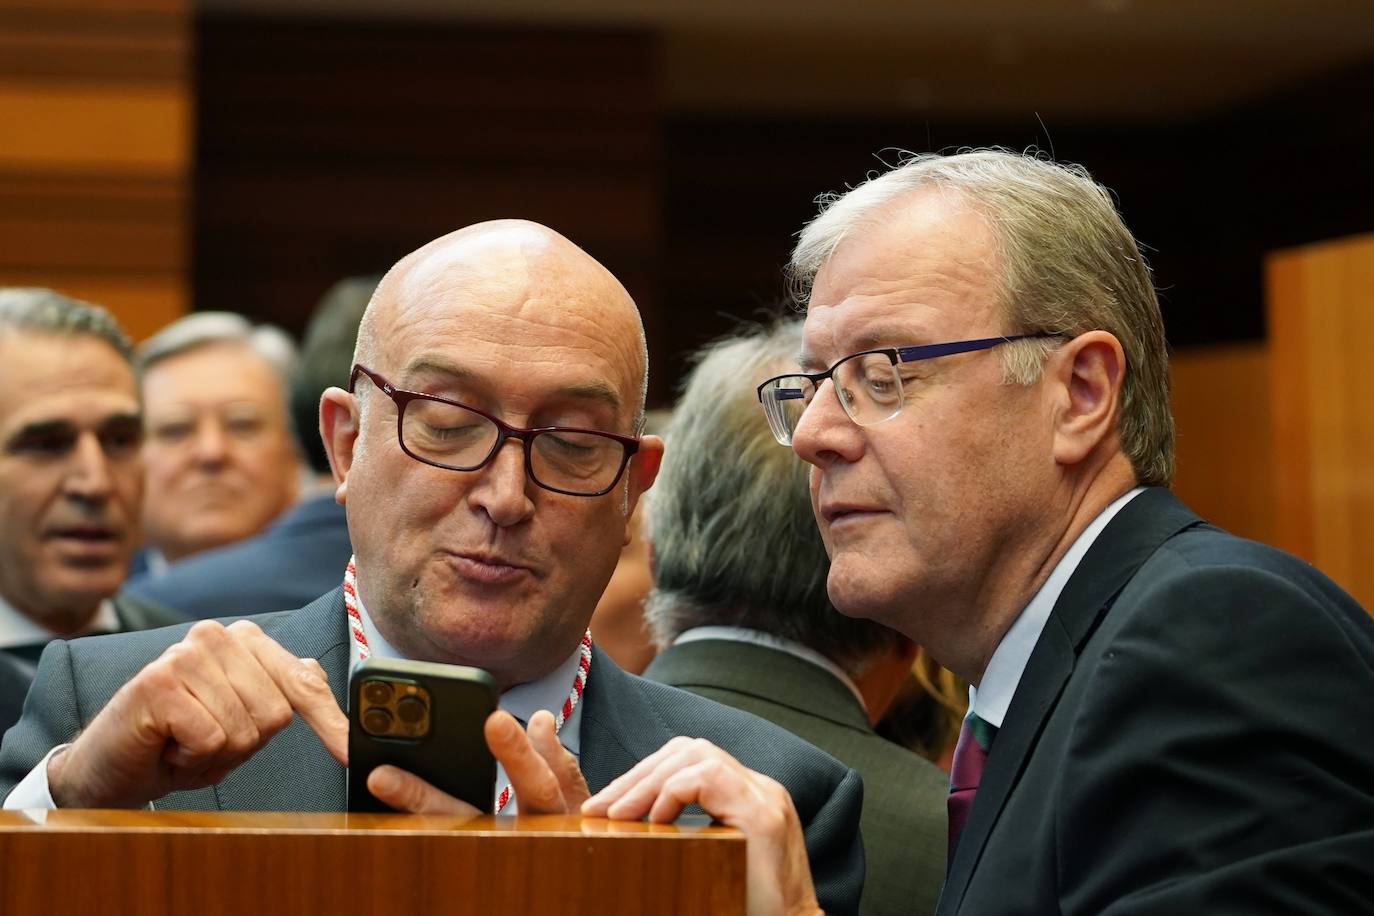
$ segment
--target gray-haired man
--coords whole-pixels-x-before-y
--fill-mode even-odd
[[[644,613],[662,650],[644,673],[648,678],[700,694],[774,721],[856,769],[864,778],[862,829],[868,869],[859,913],[868,916],[932,912],[944,877],[947,778],[934,764],[876,734],[872,725],[883,715],[909,672],[917,647],[889,627],[840,615],[827,599],[825,584],[829,563],[809,505],[806,465],[789,450],[778,448],[751,388],[739,382],[790,369],[801,344],[801,322],[791,318],[770,326],[753,327],[702,349],[674,411],[665,458],[647,507],[654,585]]]
[[[164,625],[178,620],[173,614],[136,600],[110,600],[124,580],[139,536],[138,515],[142,485],[140,408],[127,337],[105,310],[44,289],[0,288],[0,650],[12,657],[0,712],[0,733],[13,724],[42,648],[53,638]]]

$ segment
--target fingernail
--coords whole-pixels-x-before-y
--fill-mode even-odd
[[[382,767],[374,770],[368,780],[379,793],[390,793],[396,791],[399,787],[399,781],[394,773],[386,768]]]
[[[512,739],[518,734],[519,726],[512,716],[506,715],[500,717],[497,722],[498,737],[504,739]]]

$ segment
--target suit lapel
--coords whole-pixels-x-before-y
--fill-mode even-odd
[[[643,759],[656,751],[673,736],[649,704],[630,676],[616,666],[610,658],[594,646],[592,664],[583,699],[579,762],[592,794],[596,793]]]
[[[955,914],[994,826],[1026,766],[1037,741],[1072,672],[1079,652],[1124,586],[1151,555],[1170,537],[1203,521],[1163,488],[1150,488],[1129,502],[1099,535],[1064,588],[1032,652],[990,753],[975,803],[954,855],[937,914]]]
[[[296,716],[291,724],[214,789],[220,810],[318,811],[345,811],[345,769],[333,759],[317,736],[303,720]],[[350,648],[341,588],[334,590],[304,608],[285,614],[264,628],[265,632],[295,656],[317,658],[328,676],[330,687],[341,708],[345,708],[348,676],[351,667]]]

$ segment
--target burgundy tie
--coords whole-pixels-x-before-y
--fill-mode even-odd
[[[997,730],[994,726],[970,712],[964,720],[953,757],[951,772],[951,791],[948,799],[949,861],[953,860],[958,841],[974,802],[976,792],[982,777],[990,746]]]

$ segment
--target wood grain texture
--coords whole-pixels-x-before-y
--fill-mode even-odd
[[[461,819],[382,815],[60,811],[0,814],[0,913],[91,914],[161,916],[165,914],[335,916],[339,914],[591,914],[743,914],[745,902],[745,845],[743,835],[729,828],[655,825],[553,816]],[[80,862],[81,880],[71,881],[72,863]]]
[[[1272,459],[1269,373],[1271,364],[1265,344],[1258,342],[1179,349],[1171,357],[1172,405],[1177,431],[1177,466],[1173,489],[1187,504],[1206,519],[1241,536],[1272,543],[1275,537],[1274,463]]]
[[[46,286],[109,307],[135,337],[143,337],[187,310],[189,204],[194,96],[190,83],[190,12],[187,0],[45,0],[43,3],[0,2],[0,285]]]
[[[1276,252],[1267,261],[1268,309],[1271,357],[1275,368],[1271,375],[1278,543],[1314,563],[1354,595],[1367,608],[1374,608],[1374,400],[1368,393],[1369,342],[1374,339],[1374,234]]]

